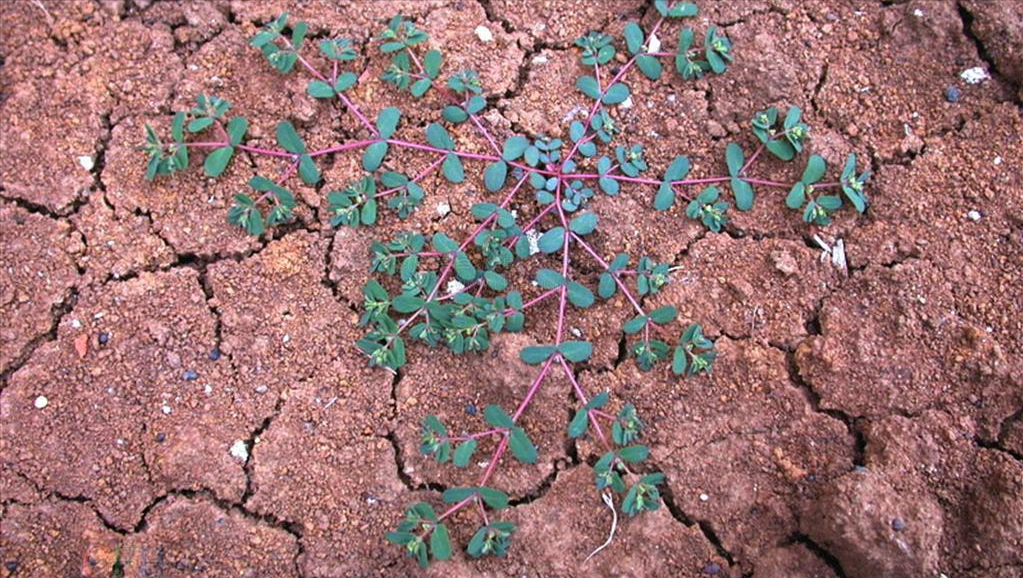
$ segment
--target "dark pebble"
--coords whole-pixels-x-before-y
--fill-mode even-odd
[[[209,352],[208,356],[210,360],[214,360],[214,361],[218,360],[221,356],[221,352],[220,352],[219,348],[214,348]]]
[[[110,338],[110,334],[107,332],[100,332],[98,336],[98,340],[99,344],[104,345],[108,343]]]
[[[470,403],[466,405],[465,410],[466,413],[471,416],[475,416],[477,414],[477,410],[476,406],[472,403]]]
[[[721,570],[721,566],[716,563],[711,563],[703,568],[703,574],[714,575],[718,574]]]
[[[896,531],[902,531],[906,528],[906,524],[904,520],[900,518],[896,518],[891,521],[892,528]]]
[[[948,86],[945,91],[945,97],[948,102],[955,103],[959,101],[961,97],[961,91],[957,87],[953,86]]]
[[[198,379],[198,373],[193,370],[187,370],[183,375],[184,380],[188,381],[192,381]]]
[[[158,433],[155,437],[155,438],[158,443],[162,443],[166,440],[166,435],[163,433]]]
[[[5,563],[5,567],[9,572],[13,572],[17,570],[18,566],[18,562],[14,561],[10,561]]]

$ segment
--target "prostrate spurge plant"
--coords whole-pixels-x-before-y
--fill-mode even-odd
[[[510,135],[499,144],[478,115],[488,106],[479,77],[473,70],[455,71],[441,83],[442,53],[423,49],[429,35],[399,15],[378,36],[378,48],[392,59],[381,79],[418,98],[431,90],[442,91],[450,102],[425,130],[426,144],[394,138],[402,116],[399,108],[384,108],[372,123],[345,94],[358,82],[356,74],[346,69],[358,55],[350,39],[321,40],[318,49],[329,65],[323,73],[301,54],[307,25],[289,25],[286,13],[270,23],[250,41],[283,74],[300,65],[313,77],[306,90],[315,99],[336,100],[366,129],[365,138],[310,151],[289,121],[277,125],[278,150],[244,145],[248,122],[243,116],[228,118],[228,102],[200,94],[195,108],[173,115],[171,143],[165,145],[147,124],[148,179],[187,168],[191,149],[208,149],[203,168],[209,177],[221,175],[237,151],[280,158],[285,166],[277,178],[252,177],[252,194],[237,193],[227,219],[255,236],[292,218],[296,198],[284,185],[295,174],[308,185],[321,181],[317,160],[327,155],[362,149],[363,177],[327,194],[332,226],[374,225],[384,205],[403,219],[424,202],[423,179],[438,170],[453,184],[465,180],[463,161],[484,161],[483,187],[496,198],[471,207],[478,224],[461,242],[439,232],[429,237],[414,231],[372,245],[372,270],[384,281],[367,280],[362,321],[368,332],[357,344],[372,365],[396,370],[406,363],[407,340],[460,353],[485,351],[494,333],[523,330],[526,310],[550,299],[558,303],[554,342],[523,348],[521,361],[540,367],[523,400],[512,410],[489,404],[482,413],[487,426],[475,433],[453,434],[436,415],[427,415],[422,422],[421,453],[465,468],[482,444],[492,450],[476,486],[449,488],[441,497],[448,506],[439,515],[429,503],[414,503],[389,539],[423,564],[452,555],[446,520],[465,507],[476,509],[482,524],[466,546],[469,556],[506,555],[514,525],[491,519],[487,511],[506,508],[509,496],[488,484],[506,451],[524,463],[535,463],[539,453],[519,421],[551,371],[564,371],[579,403],[566,433],[573,438],[592,432],[607,451],[594,465],[597,490],[624,494],[619,507],[630,515],[657,508],[663,475],[642,465],[650,450],[637,442],[644,427],[632,404],[622,404],[618,413],[607,411],[609,394],[588,395],[576,378],[572,366],[590,359],[592,343],[567,338],[567,308],[585,308],[620,291],[636,313],[622,328],[633,339],[630,352],[644,371],[665,360],[678,375],[710,371],[716,353],[698,324],[684,324],[673,347],[665,339],[678,315],[672,306],[646,311],[638,297],[657,292],[672,279],[670,265],[621,253],[607,261],[587,242],[600,221],[586,206],[598,191],[614,197],[625,183],[653,187],[652,208],[666,212],[680,196],[688,202],[684,214],[716,232],[726,226],[732,201],[741,212],[754,206],[754,187],[788,189],[785,204],[802,212],[804,221],[824,225],[843,203],[837,189],[861,213],[867,208],[863,187],[869,174],[857,175],[855,155],[850,155],[838,181],[821,183],[827,167],[819,155],[810,156],[801,179],[793,184],[755,178],[747,174],[764,150],[787,162],[804,149],[809,131],[794,106],[782,118],[774,107],[753,114],[752,129],[761,144],[748,157],[736,142],[725,148],[728,175],[690,178],[688,157],[678,155],[659,177],[649,176],[642,145],[628,143],[619,120],[607,109],[631,98],[626,75],[635,68],[654,81],[663,74],[662,59],[669,59],[683,80],[724,73],[733,57],[730,40],[710,26],[700,43],[690,27],[679,30],[676,50],[662,52],[658,35],[669,20],[696,15],[693,3],[654,2],[660,17],[648,32],[632,21],[623,28],[627,61],[621,66],[612,64],[618,48],[610,36],[594,31],[574,41],[589,73],[578,78],[574,86],[593,102],[585,120],[570,123],[567,141],[542,135]],[[503,270],[536,254],[554,255],[560,267],[536,269],[535,281],[541,292],[527,300],[519,291],[509,290]],[[418,149],[435,157],[426,167],[405,173],[383,165],[392,148]],[[460,152],[445,126],[469,122],[493,152]],[[573,249],[579,249],[602,269],[595,293],[573,273]],[[188,141],[187,133],[211,133],[206,141]],[[692,197],[682,191],[690,186],[706,186]],[[531,218],[520,225],[520,215],[533,209]],[[423,265],[439,261],[439,271]]]

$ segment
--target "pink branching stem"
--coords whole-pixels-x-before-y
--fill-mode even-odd
[[[502,150],[484,127],[478,117],[474,114],[470,114],[469,117],[476,127],[489,143],[493,149],[498,155],[502,155]]]
[[[375,126],[361,113],[356,105],[342,93],[338,93],[339,98],[347,109],[374,135],[380,135]],[[281,38],[285,41],[287,48],[294,51],[299,61],[306,70],[316,78],[321,81],[328,84],[332,84],[329,79],[322,74],[305,59],[294,47],[290,40],[282,36]]]
[[[558,180],[555,196],[555,204],[559,213],[559,217],[565,232],[563,239],[562,277],[567,279],[568,275],[570,240],[570,229],[567,218],[561,205],[561,187],[562,181]],[[561,293],[558,318],[557,323],[556,344],[560,345],[562,340],[567,302],[567,284],[561,286]]]
[[[374,197],[381,197],[386,196],[407,188],[409,184],[420,181],[439,167],[444,162],[444,157],[442,156],[427,167],[407,183],[403,185],[396,187],[377,193]],[[423,256],[423,251],[418,255]]]
[[[514,236],[505,241],[506,246],[510,246],[516,242],[525,232],[530,230],[547,214],[555,209],[555,207],[553,203],[546,207],[531,220],[527,225],[522,228],[523,233]]]
[[[602,177],[613,179],[618,181],[658,186],[662,184],[661,180],[639,177],[631,177],[624,175],[608,174],[602,175],[594,173],[567,173],[562,176],[566,179],[593,180]],[[727,176],[718,176],[695,179],[684,179],[676,181],[672,181],[672,186],[682,186],[728,182],[733,177]],[[741,179],[752,184],[781,188],[790,188],[792,184],[775,181],[753,178],[748,178],[744,177]]]
[[[387,139],[387,142],[396,146],[446,154],[450,153],[460,157],[493,162],[503,160],[500,156],[478,153],[473,153],[455,150],[448,150],[435,147],[429,145],[396,139]],[[509,165],[523,170],[529,172],[534,172],[542,174],[546,176],[558,176],[557,172],[552,170],[542,169],[515,162],[508,162]]]
[[[744,175],[746,171],[753,163],[758,157],[765,148],[767,143],[761,143],[755,151],[741,168],[738,174]]]
[[[505,430],[498,428],[494,428],[480,432],[461,436],[450,436],[446,439],[450,441],[463,441],[471,439],[476,439],[493,435],[502,435]]]
[[[631,293],[615,272],[610,272],[611,276],[635,309],[639,315],[645,315],[645,312]],[[592,256],[600,265],[606,269],[611,267],[594,249],[579,236],[574,233],[570,233],[579,245]]]
[[[617,82],[635,63],[638,54],[632,57],[618,72],[608,83],[606,88],[602,89],[598,98],[591,109],[589,114],[584,122],[584,126],[589,126],[594,116],[602,107],[602,100],[605,95],[607,90]],[[576,142],[573,147],[565,158],[565,161],[571,160],[580,145],[580,142]],[[656,23],[650,32],[650,36],[655,35],[664,21],[664,17],[661,17]]]
[[[542,301],[551,295],[555,293],[559,292],[560,288],[554,288],[546,291],[540,295],[523,304],[523,309],[528,308]]]
[[[329,154],[346,151],[347,150],[365,147],[380,142],[380,139],[363,139],[365,140],[353,141],[314,151],[309,153],[310,157],[316,157]]]
[[[588,401],[585,394],[565,359],[559,356],[559,359],[566,375],[571,383],[577,396],[581,402],[585,405]],[[588,410],[588,417],[603,444],[609,449],[612,449],[600,425],[597,420],[596,410]]]

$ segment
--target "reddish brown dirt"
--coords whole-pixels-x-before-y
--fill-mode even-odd
[[[400,376],[369,369],[354,347],[369,242],[409,228],[464,236],[473,224],[468,210],[481,196],[479,164],[470,163],[462,186],[428,177],[426,204],[406,222],[388,217],[375,229],[330,229],[322,189],[299,186],[298,221],[257,240],[223,222],[230,197],[254,174],[278,169],[274,161],[237,162],[216,182],[193,171],[146,183],[138,145],[144,121],[166,127],[168,112],[188,106],[198,92],[219,93],[251,120],[250,144],[272,146],[275,123],[288,117],[316,148],[361,134],[354,118],[307,96],[302,75],[278,76],[245,42],[261,24],[284,9],[309,22],[312,35],[351,35],[362,45],[399,10],[426,28],[451,65],[477,67],[492,98],[485,120],[502,136],[513,131],[559,134],[586,101],[571,85],[580,70],[571,41],[593,27],[618,35],[628,19],[655,20],[650,2],[451,0],[369,2],[295,1],[13,0],[0,5],[0,243],[0,576],[728,576],[734,578],[1023,577],[1023,266],[1023,9],[1009,0],[702,2],[697,28],[716,22],[735,42],[736,62],[725,75],[687,83],[670,74],[657,83],[631,76],[632,106],[613,110],[657,168],[686,153],[696,175],[721,174],[726,142],[754,143],[745,126],[754,109],[798,103],[813,130],[810,148],[835,165],[853,150],[873,169],[868,214],[841,213],[829,229],[806,226],[769,191],[722,234],[708,233],[675,210],[655,214],[641,187],[592,203],[602,222],[593,244],[606,257],[620,250],[650,254],[677,267],[672,284],[644,305],[677,305],[684,319],[702,322],[721,354],[712,375],[681,381],[662,368],[645,374],[620,356],[621,324],[633,314],[621,296],[568,320],[597,350],[578,378],[589,392],[610,390],[615,408],[632,401],[648,424],[653,466],[667,475],[666,508],[622,523],[611,546],[584,566],[583,559],[606,538],[610,515],[591,486],[597,445],[564,440],[570,391],[563,376],[549,380],[522,421],[540,448],[541,461],[531,467],[506,459],[493,481],[512,495],[505,517],[520,527],[508,559],[475,561],[463,553],[423,573],[382,537],[412,500],[440,503],[438,489],[473,482],[478,463],[461,472],[418,456],[418,422],[434,412],[458,432],[480,425],[471,409],[519,400],[533,374],[516,359],[521,346],[551,340],[554,302],[535,308],[523,334],[501,335],[486,355],[457,357],[416,347]],[[374,52],[359,64],[362,81],[352,95],[368,115],[399,104],[409,119],[398,136],[416,140],[443,100],[436,93],[413,105],[376,79],[388,60]],[[358,156],[337,156],[322,166],[329,187],[361,175]],[[821,260],[813,235],[844,240],[850,267],[844,272]],[[487,144],[467,125],[451,131],[461,149],[482,152]],[[455,542],[466,543],[476,520],[462,512],[450,524]],[[768,161],[757,169],[765,178],[792,179],[798,168]],[[421,167],[428,156],[402,150],[388,158],[394,167]],[[516,267],[508,278],[532,296],[531,267]],[[968,86],[958,75],[979,65],[993,78]],[[484,45],[473,30],[487,26],[496,41]],[[579,275],[593,283],[597,269],[585,262]]]

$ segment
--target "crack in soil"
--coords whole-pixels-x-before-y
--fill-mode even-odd
[[[962,32],[973,44],[981,60],[985,62],[993,75],[1010,88],[1013,95],[1019,95],[1021,79],[1008,76],[1001,71],[988,51],[983,42],[976,34],[973,26],[975,18],[973,14],[961,1],[957,1],[956,6],[958,14],[962,22]],[[1023,111],[1023,104],[1017,96],[1009,100]]]
[[[60,302],[51,306],[51,321],[49,329],[45,332],[33,338],[23,347],[21,352],[0,373],[0,394],[5,389],[9,382],[10,377],[27,363],[39,347],[48,342],[56,341],[59,326],[64,317],[71,312],[77,303],[79,295],[79,289],[77,285],[72,285]]]
[[[802,545],[808,549],[811,553],[827,565],[835,574],[837,578],[848,578],[837,558],[830,552],[822,546],[815,542],[806,535],[801,533],[796,533],[790,538],[789,543],[797,543]]]

